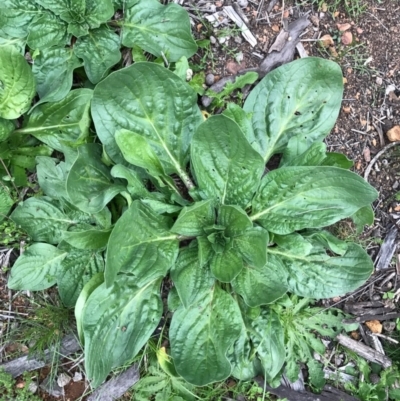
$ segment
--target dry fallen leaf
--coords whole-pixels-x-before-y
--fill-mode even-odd
[[[275,32],[279,32],[280,29],[278,25],[275,24],[271,26],[272,30]]]
[[[343,106],[342,109],[344,112],[344,113],[349,114],[351,111],[351,107],[349,106]]]
[[[347,84],[347,78],[345,77],[343,77],[343,84]]]
[[[387,136],[389,140],[389,141],[393,142],[398,141],[400,141],[400,126],[397,125],[391,128],[391,129],[387,131]]]
[[[353,331],[350,333],[351,337],[355,340],[358,340],[360,337],[360,335],[358,331]]]
[[[365,322],[366,326],[370,329],[372,333],[382,333],[382,324],[377,320],[373,320]]]
[[[327,12],[327,10],[328,8],[326,3],[323,3],[321,6],[321,11],[323,12]]]
[[[338,23],[337,26],[338,30],[342,32],[344,32],[350,29],[351,28],[351,24],[347,23],[341,24]]]
[[[341,42],[345,45],[350,45],[353,41],[353,36],[351,32],[349,31],[345,31],[347,32],[344,32],[341,38]]]
[[[375,148],[377,144],[377,143],[376,139],[372,139],[372,143]]]
[[[321,41],[322,46],[326,48],[330,46],[334,46],[334,42],[332,37],[328,33],[320,38],[320,43]]]
[[[357,161],[356,165],[355,166],[357,170],[360,170],[362,166],[362,165],[361,161]]]

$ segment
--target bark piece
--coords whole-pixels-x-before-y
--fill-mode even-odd
[[[247,25],[245,23],[234,9],[232,6],[224,6],[223,8],[224,12],[241,30],[242,35],[245,39],[252,47],[256,46],[257,42],[257,40],[251,32]]]
[[[0,368],[5,370],[6,373],[11,374],[13,378],[17,377],[27,371],[35,370],[43,367],[55,359],[58,359],[62,357],[76,352],[82,349],[74,335],[68,335],[61,341],[61,345],[60,349],[53,348],[45,350],[42,358],[37,357],[31,358],[28,356],[24,356],[10,361],[2,364],[0,364]]]
[[[396,249],[396,244],[395,244],[398,231],[397,227],[394,224],[390,229],[380,249],[375,262],[376,270],[382,270],[388,268],[392,258]]]
[[[342,321],[344,324],[363,323],[370,320],[377,320],[382,321],[400,318],[400,313],[387,313],[385,314],[380,315],[372,314],[368,314],[357,317],[353,319],[345,319]]]
[[[125,371],[119,375],[113,378],[106,382],[92,393],[88,398],[87,401],[114,401],[120,397],[131,387],[138,381],[140,377],[139,372],[138,365],[135,364]]]
[[[365,359],[372,362],[379,364],[385,368],[389,368],[392,364],[392,360],[385,355],[375,350],[374,349],[354,340],[347,336],[340,333],[337,337],[338,342],[342,345],[350,349]]]

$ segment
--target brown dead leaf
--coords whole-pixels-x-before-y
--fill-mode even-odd
[[[320,38],[320,41],[323,47],[328,48],[330,46],[334,46],[334,42],[332,37],[328,33]]]
[[[386,132],[388,138],[390,142],[400,141],[400,126],[396,125]]]
[[[356,169],[359,170],[361,169],[362,165],[361,161],[357,161],[356,165],[355,166]]]
[[[372,333],[377,333],[381,334],[382,332],[382,324],[377,320],[373,320],[365,322],[366,326],[370,329]]]
[[[312,23],[315,27],[319,27],[319,20],[318,16],[314,15],[313,14],[310,18],[310,19]]]
[[[336,24],[337,27],[340,32],[344,32],[350,29],[351,28],[351,24],[347,23],[341,24],[340,23]]]
[[[345,77],[343,77],[343,84],[347,84],[347,78]]]
[[[271,27],[274,32],[278,32],[280,31],[280,27],[277,25],[275,24],[271,26]]]
[[[358,340],[360,337],[360,335],[358,331],[353,331],[350,333],[351,337],[355,340]]]
[[[394,207],[394,210],[398,212],[399,210],[400,212],[400,205],[398,205]]]
[[[197,32],[200,32],[203,26],[200,22],[196,27],[197,28]]]
[[[326,3],[323,3],[321,6],[321,11],[323,12],[327,12],[327,10],[328,8]]]
[[[370,162],[371,160],[371,156],[369,147],[365,147],[364,152],[363,150],[363,155],[364,159],[366,162]]]
[[[346,46],[351,44],[353,41],[353,36],[351,32],[349,31],[345,31],[347,32],[344,32],[341,38],[341,42]]]
[[[335,11],[333,15],[334,17],[335,18],[339,16],[340,12],[339,11]]]
[[[239,70],[244,69],[246,66],[245,62],[243,61],[239,64],[233,61],[228,61],[225,67],[227,72],[231,74],[237,74]]]
[[[349,106],[343,106],[342,109],[344,113],[349,114],[351,111],[351,107]]]

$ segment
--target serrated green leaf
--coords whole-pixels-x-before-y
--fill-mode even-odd
[[[9,190],[5,187],[2,184],[0,180],[0,222],[7,216],[10,210],[14,203],[14,201],[10,194]]]
[[[92,381],[93,388],[99,386],[107,376],[113,367],[120,366],[133,358],[148,340],[151,335],[156,328],[162,315],[162,303],[160,295],[160,279],[151,281],[143,287],[138,286],[134,277],[124,275],[117,277],[112,286],[108,288],[103,284],[96,288],[89,297],[84,307],[83,316],[83,326],[85,346],[85,366],[87,375]]]
[[[199,386],[226,379],[231,373],[231,365],[226,355],[229,348],[240,335],[241,316],[238,306],[231,296],[216,286],[213,291],[208,294],[200,301],[187,308],[181,307],[176,310],[172,318],[170,329],[171,352],[177,372],[188,382]]]
[[[272,303],[283,296],[287,292],[288,288],[286,282],[287,281],[286,277],[287,275],[281,261],[273,255],[268,255],[268,260],[265,265],[259,267],[246,265],[239,274],[232,282],[232,286],[235,291],[243,297],[243,299],[248,306],[253,307]]]
[[[194,246],[195,247],[187,247],[180,251],[179,257],[171,270],[171,277],[175,287],[177,290],[181,301],[184,307],[186,308],[202,299],[207,293],[211,291],[215,281],[208,268],[200,266],[198,258],[198,247]]]
[[[40,53],[35,59],[32,69],[37,85],[37,91],[41,100],[35,104],[35,107],[40,104],[46,102],[54,102],[59,101],[66,97],[71,88],[73,79],[73,71],[81,65],[80,61],[74,54],[72,50],[67,48],[53,48],[42,50]]]
[[[223,115],[211,117],[200,125],[193,138],[191,148],[191,159],[195,177],[199,187],[205,198],[214,199],[223,204],[237,205],[244,208],[248,205],[258,185],[264,169],[264,164],[262,159],[247,141],[239,127],[234,121]]]
[[[78,157],[72,165],[67,178],[66,187],[68,196],[72,203],[81,210],[87,213],[98,213],[119,193],[124,189],[123,186],[113,183],[109,168],[101,162],[102,147],[98,144],[85,144],[78,147]]]
[[[54,199],[69,199],[66,191],[66,179],[68,170],[71,166],[65,162],[60,162],[56,159],[50,157],[42,156],[36,157],[37,167],[37,176],[40,187],[46,195]]]
[[[62,261],[67,256],[67,252],[62,251],[51,245],[44,243],[37,243],[30,246],[17,260],[12,268],[10,277],[8,283],[8,288],[16,290],[26,290],[37,291],[47,289],[56,283],[56,277]]]
[[[87,137],[89,132],[89,127],[91,122],[89,114],[90,102],[92,97],[93,91],[89,89],[78,89],[72,91],[61,101],[40,105],[33,110],[25,127],[18,130],[18,132],[32,135],[52,148],[61,152],[65,152],[65,145],[75,147],[82,143]]]
[[[355,173],[335,167],[300,167],[296,166],[282,168],[272,171],[263,178],[257,193],[253,199],[251,220],[258,222],[269,231],[279,234],[287,234],[305,228],[320,228],[334,223],[353,214],[362,207],[369,205],[377,198],[378,194],[376,190]]]
[[[201,114],[197,105],[197,97],[190,87],[171,72],[153,63],[136,63],[129,67],[111,74],[96,86],[92,106],[92,114],[98,136],[104,145],[107,152],[115,162],[124,163],[124,159],[115,141],[115,132],[121,129],[126,129],[147,138],[158,157],[166,174],[176,173],[187,181],[186,165],[189,160],[189,147],[193,133],[202,120]]]
[[[84,67],[89,80],[94,84],[96,84],[106,76],[110,68],[119,62],[121,58],[120,47],[120,41],[119,36],[107,27],[103,26],[97,29],[89,31],[88,35],[78,38],[74,46],[74,53],[80,58],[84,60]]]
[[[43,10],[38,5],[36,1],[26,0],[2,0],[0,7],[0,31],[13,38],[25,38],[28,33],[28,28],[31,22],[34,17],[43,13]]]
[[[106,261],[106,268],[105,279],[108,287],[112,284],[119,272],[129,273],[136,281],[138,285],[143,285],[149,281],[166,275],[167,271],[172,267],[178,254],[178,245],[177,236],[172,234],[169,230],[171,220],[167,217],[158,215],[150,208],[144,205],[139,201],[134,201],[129,208],[120,218],[115,225],[109,240]]]
[[[250,337],[261,362],[267,381],[271,382],[280,372],[285,362],[284,329],[280,321],[278,316],[274,311],[266,309],[262,309],[261,314],[256,319],[251,322],[252,331],[250,333]]]
[[[83,327],[83,311],[87,300],[93,291],[104,282],[104,274],[105,273],[101,272],[96,274],[86,283],[81,291],[75,304],[74,312],[76,320],[77,328],[78,335],[81,343],[84,344]]]
[[[19,117],[29,109],[32,100],[35,94],[35,81],[31,70],[28,63],[15,47],[9,46],[0,47],[0,118],[9,119],[15,119]]]
[[[252,145],[261,154],[266,161],[274,154],[282,151],[292,136],[303,134],[312,141],[321,140],[329,133],[336,121],[340,109],[343,90],[342,72],[338,64],[324,59],[308,57],[284,65],[269,73],[255,88],[248,97],[244,105],[245,112],[252,113],[252,125],[257,142]]]
[[[59,243],[62,239],[62,232],[67,231],[69,226],[75,224],[75,221],[69,218],[57,207],[49,201],[49,198],[36,198],[32,197],[19,204],[10,217],[13,221],[25,231],[26,231],[33,241],[40,242],[45,242],[53,244]]]
[[[57,284],[60,297],[64,305],[68,307],[74,307],[80,293],[84,287],[94,275],[104,271],[104,261],[102,256],[100,253],[74,248],[68,245],[64,245],[58,249],[68,252],[68,255],[62,261],[57,273]]]
[[[0,119],[0,142],[5,141],[15,129],[15,126],[13,122],[9,120],[1,118]]]
[[[346,293],[354,290],[363,284],[368,278],[372,272],[373,268],[373,264],[369,256],[362,248],[355,244],[350,243],[346,252],[343,256],[338,256],[330,257],[321,246],[312,249],[309,254],[304,254],[299,247],[294,249],[284,242],[282,236],[278,247],[271,247],[267,248],[267,253],[275,255],[280,258],[288,273],[288,285],[289,291],[301,296],[315,298],[319,299],[342,295]],[[297,236],[296,241],[309,242],[304,239],[300,240]]]
[[[148,0],[144,2],[140,0],[131,0],[125,14],[125,19],[122,24],[122,42],[124,46],[131,47],[134,45],[138,45],[146,51],[158,57],[164,54],[167,59],[172,62],[179,60],[183,56],[189,58],[196,52],[197,46],[191,34],[190,21],[187,13],[182,7],[172,3],[165,6],[154,0]]]
[[[216,279],[222,282],[227,283],[232,281],[240,272],[243,268],[243,260],[239,255],[237,250],[233,249],[226,249],[220,253],[216,253],[211,257],[210,264],[210,268],[211,272]]]
[[[43,12],[35,17],[30,24],[28,29],[29,33],[27,39],[28,46],[32,49],[41,49],[46,50],[54,46],[61,46],[67,44],[68,40],[67,29],[67,24],[55,15],[49,12]]]
[[[212,200],[204,201],[195,202],[193,205],[183,208],[174,224],[171,229],[171,232],[186,236],[197,236],[204,235],[204,228],[208,226],[212,226],[215,222],[215,213]]]

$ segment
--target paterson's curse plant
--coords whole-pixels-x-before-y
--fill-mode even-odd
[[[330,335],[341,329],[340,316],[332,312],[317,317],[304,308],[314,299],[337,296],[356,289],[367,280],[372,271],[372,263],[366,252],[358,245],[341,241],[322,228],[351,217],[359,227],[372,222],[373,214],[370,205],[377,197],[377,192],[358,175],[348,170],[352,163],[341,154],[327,153],[323,140],[333,127],[341,105],[342,75],[338,65],[318,58],[305,58],[281,67],[267,75],[253,90],[242,108],[231,103],[222,114],[203,120],[194,91],[174,73],[156,64],[141,62],[112,73],[92,89],[73,90],[61,101],[36,106],[19,133],[33,135],[52,149],[65,153],[62,161],[46,156],[37,157],[38,182],[46,196],[31,198],[18,205],[10,217],[27,232],[34,242],[18,259],[11,272],[9,287],[15,289],[42,290],[57,284],[63,303],[75,309],[79,335],[84,346],[86,371],[94,386],[100,386],[112,369],[130,361],[148,341],[165,313],[161,295],[169,290],[168,307],[173,312],[168,331],[171,359],[177,373],[192,384],[202,385],[232,376],[245,380],[263,372],[269,383],[276,384],[284,371],[294,381],[298,373],[297,356],[312,360],[308,347],[323,353],[323,345],[308,330]],[[90,120],[89,105],[97,136],[88,136]]]

